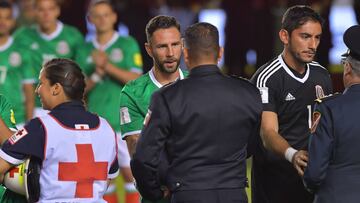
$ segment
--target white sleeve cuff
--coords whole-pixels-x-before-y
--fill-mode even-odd
[[[291,147],[290,147],[288,148],[287,148],[285,152],[285,156],[286,160],[288,160],[291,164],[292,162],[292,160],[294,155],[298,150],[295,149]]]
[[[24,162],[26,160],[20,160],[12,157],[7,154],[1,149],[0,150],[0,157],[11,164],[16,165],[18,165]]]
[[[119,171],[118,169],[115,173],[109,174],[108,175],[108,179],[114,179],[119,175]]]

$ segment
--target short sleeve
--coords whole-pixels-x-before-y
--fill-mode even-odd
[[[137,134],[140,134],[143,126],[143,123],[145,115],[143,115],[137,105],[135,100],[130,97],[128,93],[127,93],[123,91],[121,92],[120,101],[120,128],[123,140],[126,136]]]
[[[127,60],[131,63],[129,64],[131,68],[130,71],[138,73],[142,73],[142,67],[143,65],[142,58],[139,46],[137,42],[134,38],[130,37],[128,37],[128,44],[127,48],[129,60]]]
[[[43,126],[38,118],[33,119],[21,129],[20,129],[9,138],[2,146],[0,152],[0,157],[12,164],[17,164],[22,163],[24,159],[30,156],[34,156],[43,161],[44,155],[45,135],[45,131]]]

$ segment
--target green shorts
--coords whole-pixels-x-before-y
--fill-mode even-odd
[[[2,186],[0,186],[0,203],[27,203],[26,197],[11,191]]]

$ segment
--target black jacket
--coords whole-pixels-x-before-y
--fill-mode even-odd
[[[174,83],[160,90],[153,95],[148,114],[131,163],[132,170],[141,194],[149,200],[161,199],[162,195],[157,168],[162,160],[159,156],[164,149],[169,165],[166,179],[166,186],[173,192],[180,190],[196,190],[242,188],[246,186],[246,163],[248,143],[259,134],[262,108],[261,98],[258,89],[248,81],[243,79],[224,76],[216,65],[207,65],[197,67],[191,70],[188,78]]]

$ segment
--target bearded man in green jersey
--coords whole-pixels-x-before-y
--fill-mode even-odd
[[[14,112],[13,108],[9,102],[5,97],[5,96],[0,94],[0,145],[11,136],[14,131],[16,131]],[[27,201],[25,197],[7,189],[4,186],[0,185],[0,202],[3,203],[26,203]],[[0,1],[0,17],[1,15],[1,3]]]
[[[34,61],[34,70],[37,77],[43,64],[53,58],[66,58],[75,59],[75,52],[79,46],[81,46],[84,42],[82,34],[74,27],[64,24],[58,20],[60,13],[60,6],[57,0],[34,0],[35,19],[36,23],[32,26],[19,28],[15,33],[15,39],[23,44],[28,49],[32,51],[32,57]],[[46,112],[41,108],[41,103],[37,97],[36,102],[35,116],[40,116]]]
[[[182,43],[179,23],[174,17],[168,16],[157,16],[150,20],[146,27],[147,42],[145,47],[149,56],[153,58],[153,67],[149,72],[135,80],[128,83],[122,90],[120,100],[120,124],[122,136],[126,141],[127,143],[130,155],[132,156],[135,150],[136,144],[138,139],[145,119],[152,94],[161,87],[178,79],[183,79],[185,75],[179,67],[182,48]],[[158,202],[168,202],[167,198],[165,198]],[[150,201],[142,199],[142,202],[150,202]]]
[[[119,138],[118,147],[118,158],[120,171],[125,181],[125,195],[126,203],[139,203],[139,195],[134,185],[130,167],[130,159],[125,141],[121,140],[119,120],[120,92],[124,84],[131,80],[135,79],[141,75],[142,71],[142,60],[139,47],[135,39],[130,36],[121,36],[113,29],[117,19],[117,16],[111,4],[107,1],[101,1],[91,3],[89,9],[89,21],[95,25],[96,31],[96,35],[92,41],[84,45],[77,53],[76,60],[85,73],[88,77],[86,86],[88,107],[90,111],[98,114],[106,119],[117,133]],[[116,202],[114,186],[110,185],[105,198],[108,202]]]
[[[19,124],[24,124],[26,120],[31,119],[33,115],[34,103],[34,94],[33,85],[36,81],[34,72],[33,71],[33,66],[30,53],[12,37],[10,33],[15,24],[15,20],[13,16],[12,5],[6,1],[1,1],[0,4],[0,73],[0,94],[6,95],[6,96],[12,104],[16,113],[16,119]]]

